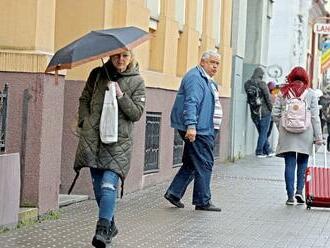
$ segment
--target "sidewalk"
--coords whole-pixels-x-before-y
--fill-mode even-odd
[[[184,209],[173,208],[163,197],[164,192],[168,183],[161,184],[142,191],[130,194],[118,201],[117,224],[120,231],[110,247],[117,248],[136,247],[147,248],[232,248],[252,248],[315,247],[330,247],[330,209],[313,209],[309,211],[303,206],[285,206],[286,196],[283,178],[284,160],[279,158],[268,158],[258,159],[253,156],[240,160],[233,164],[223,164],[215,166],[212,184],[213,202],[222,208],[222,213],[212,212],[195,211],[191,203],[191,186],[182,201],[187,205]],[[61,208],[61,219],[54,221],[47,221],[31,226],[8,232],[0,235],[0,248],[29,248],[33,247],[84,248],[90,247],[97,217],[97,209],[95,201],[86,201]],[[322,161],[322,154],[317,154],[317,161]]]

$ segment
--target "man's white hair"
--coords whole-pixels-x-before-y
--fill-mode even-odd
[[[220,58],[220,54],[215,50],[208,50],[204,52],[203,53],[201,57],[202,60],[206,60],[210,58],[211,57],[213,57]]]

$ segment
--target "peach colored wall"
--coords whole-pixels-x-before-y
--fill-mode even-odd
[[[2,89],[5,83],[8,83],[8,101],[6,139],[6,153],[12,153],[16,152],[20,153],[22,184],[21,205],[26,206],[38,206],[40,213],[57,208],[58,201],[57,198],[60,165],[62,128],[63,110],[63,78],[59,77],[58,85],[55,86],[54,76],[36,73],[10,73],[0,72],[0,88]],[[24,102],[24,91],[28,97]],[[26,111],[23,110],[25,101]]]
[[[9,226],[17,224],[18,220],[19,205],[20,191],[20,172],[19,153],[14,153],[12,154],[6,154],[0,155],[0,227],[4,225],[9,225]]]
[[[76,150],[78,143],[78,138],[74,136],[71,128],[74,124],[74,119],[76,114],[78,110],[79,98],[83,89],[85,82],[80,81],[66,80],[65,83],[64,104],[63,127],[62,151],[61,174],[60,193],[67,193],[71,183],[75,175],[73,168],[74,159]],[[92,187],[89,172],[87,169],[82,169],[78,180],[75,186],[73,193],[91,194]]]

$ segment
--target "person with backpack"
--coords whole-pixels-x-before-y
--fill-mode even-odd
[[[259,67],[254,70],[252,77],[244,84],[245,91],[247,95],[247,101],[250,107],[251,118],[257,129],[259,135],[256,148],[255,153],[257,157],[262,158],[269,156],[273,156],[274,154],[270,146],[267,135],[269,130],[271,119],[272,104],[271,99],[270,93],[267,84],[263,80],[264,74],[264,70]]]
[[[277,126],[279,131],[279,139],[276,152],[276,156],[285,158],[285,176],[286,189],[288,198],[285,205],[294,205],[296,198],[297,204],[304,204],[303,189],[304,189],[305,171],[307,167],[309,156],[312,152],[313,141],[317,144],[323,144],[320,119],[319,116],[318,99],[314,92],[310,87],[308,74],[303,67],[294,67],[287,77],[287,83],[281,87],[280,92],[275,101],[272,114],[273,119]],[[297,166],[297,177],[296,190],[294,193],[295,172]]]
[[[322,107],[321,110],[321,123],[322,131],[325,124],[327,125],[328,136],[327,137],[327,150],[330,151],[330,85],[327,85],[323,90],[323,94],[320,98],[319,103]]]

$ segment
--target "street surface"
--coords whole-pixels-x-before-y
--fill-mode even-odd
[[[191,203],[191,186],[183,199],[186,206],[183,210],[175,208],[162,197],[169,182],[148,188],[142,191],[125,195],[123,199],[119,200],[116,220],[119,231],[118,236],[114,238],[111,247],[118,248],[132,247],[137,248],[235,248],[285,248],[322,248],[330,247],[330,209],[318,209],[306,210],[305,206],[285,206],[286,199],[285,186],[283,179],[284,161],[280,158],[256,158],[252,156],[233,163],[215,165],[212,186],[213,203],[222,208],[222,212],[215,212],[195,211]],[[89,200],[61,208],[61,218],[54,221],[44,221],[38,224],[10,231],[0,235],[0,248],[50,248],[54,247],[63,248],[84,248],[90,247],[97,217],[97,207],[95,201]],[[317,161],[322,161],[322,154],[317,154]]]

